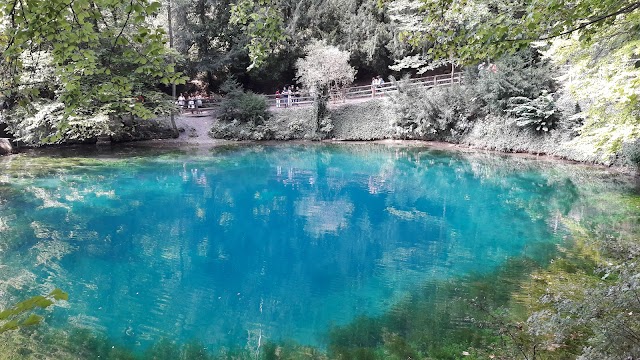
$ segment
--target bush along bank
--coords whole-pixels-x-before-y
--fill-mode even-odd
[[[572,160],[638,169],[640,162],[640,134],[630,129],[629,120],[621,125],[619,119],[625,111],[617,112],[612,104],[602,105],[603,101],[585,100],[585,89],[576,89],[570,75],[581,69],[573,64],[560,68],[552,63],[558,57],[551,53],[544,57],[535,49],[528,49],[499,59],[493,67],[467,68],[464,87],[425,89],[401,89],[392,99],[396,117],[390,121],[396,139],[436,140],[466,145],[470,147],[508,152],[522,152],[551,155]],[[596,111],[598,106],[607,107],[610,111]],[[620,64],[620,68],[631,65]],[[606,112],[607,119],[602,118]]]
[[[323,129],[327,130],[323,133],[319,131],[316,120],[317,107],[294,107],[275,112],[269,112],[265,97],[243,90],[237,82],[232,80],[226,82],[223,87],[226,96],[221,105],[220,114],[211,129],[209,134],[212,138],[234,140],[318,140],[326,137],[332,129],[331,120],[327,115],[322,120]]]

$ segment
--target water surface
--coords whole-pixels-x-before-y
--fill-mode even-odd
[[[196,338],[209,348],[230,347],[258,348],[263,342],[291,339],[300,343],[323,346],[329,327],[351,323],[359,315],[380,315],[424,284],[494,271],[510,259],[525,256],[544,263],[565,240],[561,219],[583,215],[593,187],[581,181],[580,173],[598,174],[600,180],[622,192],[634,189],[625,179],[595,169],[492,156],[468,155],[418,148],[361,145],[353,146],[237,146],[198,153],[132,150],[95,153],[85,156],[69,151],[50,157],[28,154],[0,161],[0,307],[59,286],[70,294],[69,304],[52,312],[47,322],[54,328],[85,327],[108,336],[114,343],[140,350],[165,337],[182,343]]]

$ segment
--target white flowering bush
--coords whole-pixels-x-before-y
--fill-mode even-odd
[[[338,90],[352,83],[355,79],[356,71],[349,63],[350,53],[347,51],[342,51],[334,46],[330,46],[325,43],[320,41],[316,41],[305,47],[306,57],[296,60],[296,78],[304,87],[310,90],[327,89]]]

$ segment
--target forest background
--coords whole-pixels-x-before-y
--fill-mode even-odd
[[[395,137],[456,141],[480,121],[513,123],[518,128],[532,128],[534,133],[559,129],[572,147],[590,154],[579,159],[613,164],[622,156],[626,163],[638,163],[640,68],[640,3],[632,1],[561,0],[504,2],[492,0],[303,0],[166,0],[159,2],[148,0],[10,0],[0,4],[0,46],[2,54],[0,89],[3,109],[1,121],[13,136],[29,145],[81,141],[112,133],[112,120],[127,116],[150,118],[165,115],[174,110],[171,85],[178,84],[177,93],[201,90],[219,92],[226,79],[234,79],[246,90],[270,94],[296,80],[296,61],[305,56],[305,48],[318,41],[347,52],[358,82],[367,83],[375,75],[397,78],[449,71],[453,67],[467,70],[467,91],[435,96],[407,92],[395,100],[400,117],[394,123]],[[477,67],[481,62],[498,64],[498,75],[482,77]]]

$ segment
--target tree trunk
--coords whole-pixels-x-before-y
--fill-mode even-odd
[[[454,82],[454,78],[455,70],[454,61],[452,57],[451,59],[451,82],[452,86]]]
[[[327,107],[329,95],[329,89],[327,85],[323,86],[318,86],[316,89],[316,95],[314,99],[314,104],[313,104],[316,129],[316,134],[318,134],[321,139],[329,135],[324,131],[322,129],[323,125],[322,123],[325,118],[328,117],[328,107]]]
[[[170,49],[173,49],[173,39],[172,16],[172,0],[168,0],[167,7],[168,24],[169,44]],[[176,125],[174,115],[174,111],[171,111],[170,119],[175,138],[179,137],[179,132]],[[175,105],[176,97],[176,86],[175,81],[172,84],[172,101]],[[172,59],[171,59],[175,67],[175,62],[172,54]]]

